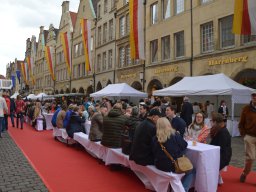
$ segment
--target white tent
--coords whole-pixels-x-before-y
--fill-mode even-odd
[[[9,98],[16,99],[19,94],[20,93],[16,92]]]
[[[90,97],[102,97],[106,96],[111,97],[141,97],[139,98],[147,97],[147,93],[141,92],[133,88],[127,84],[125,83],[120,83],[118,84],[110,84],[101,90],[97,92],[90,94]]]
[[[44,93],[40,93],[34,97],[37,99],[44,99],[42,98],[48,96],[48,95]]]
[[[33,94],[29,94],[27,97],[27,99],[30,99],[35,100],[36,98],[37,97]]]
[[[169,87],[159,90],[153,92],[153,96],[200,96],[213,95],[217,96],[222,95],[227,95],[231,96],[232,110],[232,121],[234,116],[234,103],[238,103],[242,104],[249,103],[251,94],[253,90],[236,82],[225,75],[221,73],[214,75],[199,76],[189,77],[185,77],[180,81],[173,85]]]

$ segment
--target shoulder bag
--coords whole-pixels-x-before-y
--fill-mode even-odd
[[[175,169],[175,173],[179,173],[178,174],[182,173],[186,173],[192,170],[193,168],[193,166],[190,160],[184,155],[183,156],[178,158],[175,161],[173,158],[170,154],[171,153],[168,153],[166,149],[163,145],[163,144],[159,142],[160,145],[162,149],[167,156],[172,162],[174,165]]]

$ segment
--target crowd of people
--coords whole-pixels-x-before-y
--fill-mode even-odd
[[[188,144],[188,140],[220,146],[220,171],[229,164],[232,154],[231,141],[231,137],[226,127],[226,121],[228,114],[228,109],[224,101],[222,101],[217,113],[214,111],[211,103],[207,100],[204,110],[200,110],[194,111],[195,107],[190,103],[188,97],[184,97],[179,117],[177,114],[177,107],[163,98],[156,98],[154,102],[150,102],[148,98],[140,101],[139,105],[134,105],[126,100],[112,101],[104,96],[101,101],[96,101],[92,98],[84,98],[84,101],[78,103],[65,101],[63,98],[61,102],[52,101],[50,102],[31,101],[27,100],[23,101],[19,95],[15,101],[4,92],[2,98],[0,94],[0,130],[2,133],[2,128],[8,129],[8,116],[11,117],[12,126],[14,127],[14,116],[17,118],[15,127],[23,129],[24,115],[28,116],[35,127],[38,118],[43,118],[43,110],[54,114],[51,122],[54,127],[61,128],[65,128],[69,137],[73,138],[75,132],[82,132],[86,133],[85,124],[86,121],[91,121],[90,131],[88,133],[90,140],[96,142],[100,141],[102,145],[111,148],[123,148],[123,152],[129,155],[129,159],[134,161],[141,166],[154,165],[159,169],[168,172],[175,172],[174,166],[172,162],[161,149],[162,144],[175,160],[184,155]],[[240,133],[244,137],[246,149],[246,159],[245,168],[239,181],[244,182],[251,169],[252,163],[255,158],[256,144],[255,146],[256,126],[256,93],[252,93],[252,102],[244,108],[239,125]],[[182,181],[185,190],[188,191],[192,182],[195,177],[196,170],[194,169],[185,174]],[[205,117],[211,118],[211,125],[209,128],[205,123]],[[192,117],[194,113],[194,120]]]

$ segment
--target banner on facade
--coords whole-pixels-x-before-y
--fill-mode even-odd
[[[54,67],[53,64],[53,53],[54,55],[53,50],[54,52],[53,47],[47,46],[45,46],[45,54],[46,60],[48,67],[49,71],[51,75],[52,80],[55,81]]]
[[[91,22],[89,20],[85,19],[81,19],[80,22],[82,31],[83,43],[84,47],[85,63],[85,68],[87,72],[90,71],[91,71],[91,52],[90,48],[91,44]]]
[[[130,41],[131,55],[131,59],[140,59],[144,60],[145,59],[144,46],[144,14],[143,1],[141,0],[130,0],[129,2],[129,6],[130,26]]]
[[[69,75],[70,77],[71,75],[72,66],[71,59],[71,34],[68,32],[64,32],[66,33],[61,33],[61,40],[63,48],[66,64]]]
[[[246,35],[256,35],[256,1],[254,0],[235,0],[234,12],[233,25],[233,33],[237,34]]]
[[[27,78],[27,72],[26,68],[27,70],[26,63],[21,63],[21,68],[22,74],[24,81],[25,84],[28,85]]]
[[[27,79],[31,80],[32,84],[35,85],[35,80],[33,74],[31,61],[31,57],[29,56],[27,56],[26,59],[28,69],[27,73],[28,72],[27,76],[28,74],[29,78]]]
[[[18,79],[20,85],[20,75],[21,75],[19,70],[16,70],[16,75]]]

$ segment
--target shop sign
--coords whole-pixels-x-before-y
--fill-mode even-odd
[[[171,72],[178,72],[179,68],[176,64],[175,66],[162,67],[157,69],[155,69],[154,73],[157,74]]]
[[[125,74],[121,75],[121,79],[135,78],[136,78],[136,73],[131,73],[133,74]]]
[[[219,65],[232,63],[243,62],[247,62],[248,60],[248,56],[243,56],[239,57],[230,57],[218,59],[209,60],[208,63],[209,66]]]

